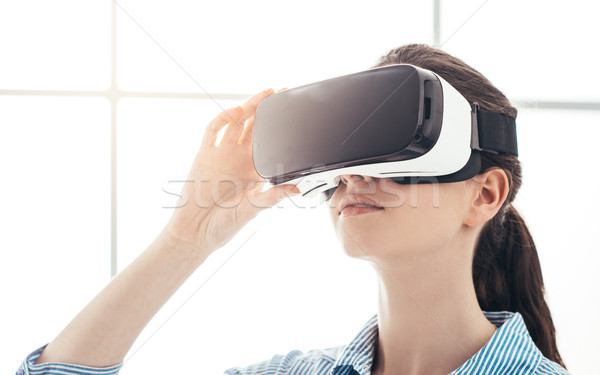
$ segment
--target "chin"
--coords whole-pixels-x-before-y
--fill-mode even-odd
[[[385,249],[386,244],[385,237],[375,227],[373,228],[362,226],[354,226],[340,225],[338,227],[337,236],[346,254],[351,257],[356,258],[368,258],[371,256],[381,255],[381,251]]]
[[[356,259],[368,260],[372,258],[377,256],[377,254],[375,254],[371,251],[367,250],[365,253],[364,248],[362,248],[357,246],[345,245],[343,248],[344,252],[348,257]]]

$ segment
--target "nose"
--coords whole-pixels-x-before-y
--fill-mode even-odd
[[[340,175],[340,180],[345,184],[346,188],[346,194],[376,194],[376,186],[374,178],[370,176],[352,174]]]
[[[366,176],[353,174],[347,174],[343,175],[340,175],[340,181],[346,186],[345,190],[346,194],[375,194],[375,189],[374,178],[370,176]],[[341,192],[339,188],[332,189],[331,194],[328,199],[332,197],[335,191],[338,191],[338,196]]]
[[[340,176],[341,181],[346,185],[349,185],[350,183],[355,184],[360,184],[364,179],[364,182],[369,184],[373,181],[373,177],[369,176],[360,175],[352,174],[346,174]]]

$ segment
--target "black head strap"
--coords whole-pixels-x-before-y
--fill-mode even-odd
[[[472,148],[477,150],[495,153],[502,152],[508,153],[518,157],[518,152],[516,132],[516,123],[515,119],[506,115],[498,113],[480,109],[478,103],[472,103]]]

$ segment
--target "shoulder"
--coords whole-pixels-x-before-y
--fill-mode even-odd
[[[306,352],[306,353],[299,350],[292,350],[285,354],[275,354],[272,358],[265,360],[243,367],[234,367],[226,370],[223,375],[256,375],[267,374],[274,375],[297,374],[316,374],[314,375],[326,374],[333,365],[338,355],[344,346],[338,346],[321,349],[313,349]]]
[[[542,356],[542,358],[536,370],[533,374],[536,375],[569,375],[566,369],[561,366],[557,363],[547,358]]]

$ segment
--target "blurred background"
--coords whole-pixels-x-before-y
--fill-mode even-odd
[[[595,71],[600,65],[598,3],[584,0],[561,1],[474,0],[470,1],[219,1],[61,0],[51,1],[0,1],[0,284],[3,307],[0,311],[0,373],[13,373],[27,354],[48,342],[122,269],[148,246],[165,224],[200,144],[206,123],[222,110],[239,104],[252,94],[271,87],[277,90],[367,69],[389,50],[407,43],[433,44],[460,58],[488,77],[519,109],[517,123],[524,182],[515,204],[528,224],[537,245],[560,352],[572,374],[599,374],[600,292],[598,229],[600,178],[597,172],[597,140],[600,136],[600,79]],[[294,349],[306,350],[347,344],[376,310],[376,278],[369,264],[347,257],[337,241],[325,205],[299,205],[288,199],[264,211],[192,276],[147,326],[126,358],[122,374],[179,373],[218,374],[233,366],[245,366]]]

